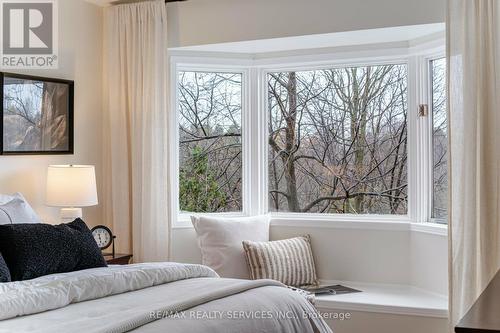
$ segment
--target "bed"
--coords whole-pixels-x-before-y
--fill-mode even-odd
[[[147,263],[122,266],[112,266],[45,276],[30,280],[0,284],[0,332],[141,332],[168,332],[213,333],[236,332],[242,333],[269,332],[320,332],[331,332],[312,304],[300,294],[275,281],[269,280],[245,280],[220,278],[212,269],[202,265],[171,263]]]

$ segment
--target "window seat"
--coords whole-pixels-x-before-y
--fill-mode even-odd
[[[321,284],[326,285],[340,284],[363,291],[362,293],[357,293],[338,295],[322,295],[316,296],[316,307],[323,311],[328,310],[343,310],[404,315],[443,318],[448,318],[448,301],[447,297],[411,286],[399,285],[374,284],[351,282],[334,282],[330,281]]]

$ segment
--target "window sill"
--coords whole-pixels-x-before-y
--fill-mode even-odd
[[[448,235],[448,225],[435,223],[411,223],[410,229],[412,231],[430,234],[447,237]]]
[[[320,214],[313,214],[279,213],[275,213],[271,215],[271,225],[279,227],[329,228],[377,230],[388,230],[401,231],[408,230],[409,220],[408,216],[404,215],[395,216],[383,215],[372,215],[334,214],[330,215]]]
[[[227,213],[182,213],[178,215],[177,219],[171,229],[182,229],[193,228],[191,221],[191,216],[196,216],[201,215],[209,217],[220,218],[231,218],[246,217],[250,215],[248,215],[241,212],[231,212]]]

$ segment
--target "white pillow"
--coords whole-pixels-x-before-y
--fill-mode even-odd
[[[27,202],[22,193],[18,192],[15,193],[10,195],[8,194],[0,194],[0,205],[2,205],[13,200],[14,199],[20,199],[23,201]]]
[[[41,223],[41,220],[29,204],[22,195],[21,193],[16,193],[13,195],[0,195],[0,224],[23,223]]]
[[[16,198],[19,198],[19,196],[22,196],[21,193],[16,193],[12,195],[2,194],[0,194],[0,205],[2,205]]]
[[[1,204],[0,207],[0,225],[9,224],[11,224],[11,221],[9,216],[5,211],[1,209]]]
[[[192,216],[191,219],[197,234],[198,242],[202,255],[202,260],[203,264],[215,270],[222,277],[231,278],[250,279],[250,274],[248,268],[242,243],[245,240],[260,242],[269,240],[269,216],[260,216],[240,218],[221,218],[200,216],[198,217]]]

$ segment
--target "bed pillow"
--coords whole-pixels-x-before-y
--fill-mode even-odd
[[[102,254],[95,241],[89,228],[80,218],[70,223],[57,225],[41,224],[22,224],[0,225],[0,250],[10,271],[12,281],[18,281],[31,279],[46,275],[107,266]]]
[[[40,223],[41,221],[38,216],[26,200],[19,192],[11,196],[2,195],[0,198],[0,224],[23,223]]]
[[[5,224],[11,224],[11,221],[9,216],[5,211],[1,209],[1,206],[10,201],[16,198],[12,195],[0,194],[0,225]]]
[[[264,241],[269,241],[269,216],[260,216],[244,218],[232,218],[194,217],[191,217],[196,232],[199,246],[201,250],[203,264],[213,269],[222,277],[248,279],[250,276],[246,263],[242,244],[242,240]]]
[[[10,201],[16,197],[16,196],[21,193],[15,193],[14,195],[0,194],[0,205],[1,205],[9,201]]]
[[[0,207],[0,225],[9,224],[11,224],[11,220],[9,215]]]
[[[298,287],[314,285],[318,285],[314,259],[312,252],[310,235],[283,240],[265,242],[243,241],[243,246],[248,266],[252,279],[272,279],[277,280],[287,285]]]
[[[10,272],[5,262],[1,253],[0,254],[0,283],[8,282],[12,281],[11,280]]]

